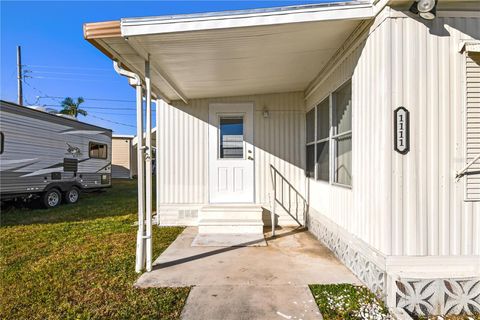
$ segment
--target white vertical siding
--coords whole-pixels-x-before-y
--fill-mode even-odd
[[[385,254],[390,254],[390,225],[392,192],[390,183],[391,143],[392,139],[391,128],[391,113],[388,92],[390,91],[389,82],[387,78],[390,72],[390,49],[387,45],[389,33],[389,25],[384,23],[371,28],[369,37],[357,44],[355,48],[320,85],[307,101],[307,110],[313,107],[348,79],[352,78],[352,188],[348,189],[309,179],[310,194],[310,201],[313,211],[325,216],[349,232]]]
[[[207,190],[208,182],[207,170],[208,166],[208,155],[207,151],[208,135],[208,109],[196,101],[192,101],[191,104],[175,107],[167,105],[159,110],[160,114],[160,123],[157,127],[160,131],[159,151],[160,181],[161,187],[160,200],[161,204],[195,204],[206,203],[208,198]]]
[[[175,205],[190,204],[208,204],[208,109],[210,103],[253,102],[255,107],[254,128],[255,162],[255,198],[257,203],[264,204],[267,208],[269,203],[268,194],[271,190],[270,164],[274,165],[278,170],[288,178],[290,182],[304,194],[305,138],[305,105],[303,92],[268,94],[261,95],[190,100],[188,105],[178,101],[160,111],[160,150],[159,157],[161,189],[160,200],[161,204]],[[279,221],[288,223],[292,221],[283,213]],[[262,110],[268,110],[269,114],[268,118],[264,118]]]
[[[400,12],[392,10],[390,17],[372,27],[367,38],[345,56],[342,61],[307,100],[307,111],[352,76],[353,121],[352,136],[353,185],[351,190],[341,188],[310,180],[310,196],[312,208],[385,255],[480,255],[480,202],[465,202],[465,178],[455,183],[455,172],[467,163],[465,143],[466,128],[465,123],[466,71],[465,56],[458,52],[460,41],[471,39],[480,39],[480,14],[476,12],[439,12],[439,17],[430,23],[418,21]],[[393,109],[404,105],[410,112],[410,152],[406,155],[401,155],[393,151],[392,124]],[[470,85],[471,93],[476,90]]]
[[[392,186],[404,192],[393,192],[393,255],[457,255],[480,254],[478,231],[480,227],[479,210],[480,202],[465,202],[465,178],[455,183],[455,172],[466,164],[465,135],[465,56],[458,52],[460,41],[473,38],[480,39],[480,16],[475,13],[452,13],[440,12],[438,18],[433,21],[431,26],[398,13],[390,20],[391,25],[392,53],[392,109],[403,105],[410,111],[411,127],[411,150],[405,157],[393,152],[393,177]]]

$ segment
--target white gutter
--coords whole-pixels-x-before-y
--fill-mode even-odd
[[[144,253],[145,243],[145,204],[144,165],[144,154],[143,139],[138,139],[137,146],[137,172],[138,180],[137,185],[138,207],[138,224],[136,248],[136,255],[135,272],[140,273],[143,268],[145,258]],[[136,74],[127,70],[120,68],[117,61],[113,61],[113,67],[118,74],[127,77],[129,80],[131,85],[135,85],[136,89],[136,94],[137,136],[143,136],[143,119],[142,96],[141,78]]]

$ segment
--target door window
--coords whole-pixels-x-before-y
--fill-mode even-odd
[[[243,142],[244,132],[244,120],[242,116],[230,116],[228,117],[220,117],[220,125],[219,154],[219,158],[224,159],[238,159],[244,158],[244,146]]]

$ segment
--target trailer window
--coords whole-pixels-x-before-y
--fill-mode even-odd
[[[0,154],[3,154],[4,148],[4,136],[3,132],[0,132]]]
[[[89,147],[89,157],[92,158],[107,159],[107,145],[93,142],[90,142]]]

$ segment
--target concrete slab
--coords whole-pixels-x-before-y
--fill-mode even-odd
[[[188,320],[209,319],[236,320],[240,319],[250,320],[259,319],[263,320],[276,319],[322,319],[321,315],[309,289],[305,286],[273,286],[269,287],[261,286],[201,286],[192,288],[185,307],[182,313],[182,319]]]
[[[358,279],[325,247],[309,233],[304,229],[288,229],[278,230],[275,239],[267,238],[267,247],[192,247],[191,245],[196,235],[196,228],[191,227],[185,229],[183,233],[172,243],[154,263],[153,270],[144,274],[137,280],[136,285],[140,287],[175,287],[208,285],[251,285],[262,286],[285,285],[306,285],[316,283],[360,283]]]
[[[265,239],[263,234],[197,234],[192,242],[191,246],[219,247],[240,247],[253,246],[258,247],[267,246]]]
[[[360,284],[359,280],[323,245],[304,229],[285,228],[277,231],[276,238],[266,237],[267,247],[201,247],[191,245],[197,234],[196,228],[187,228],[164,252],[154,263],[153,271],[143,274],[136,282],[137,287],[176,287],[193,286],[183,313],[185,319],[321,319],[307,284],[328,283],[347,283]]]

